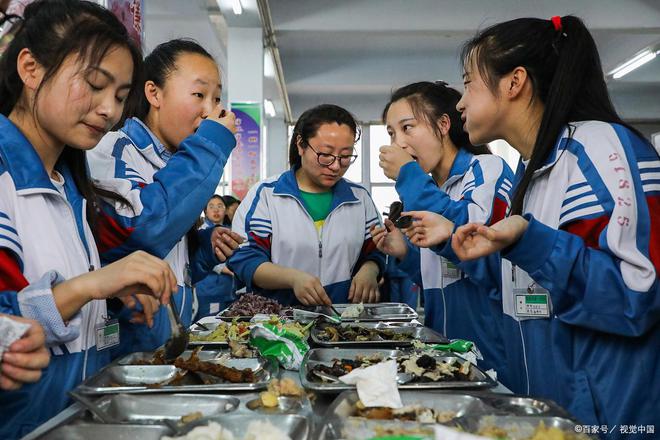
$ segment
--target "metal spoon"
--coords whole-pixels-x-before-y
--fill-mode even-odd
[[[321,379],[325,380],[332,383],[336,383],[339,382],[339,378],[333,375],[317,370],[312,370],[312,373]]]
[[[115,423],[115,420],[110,416],[101,410],[88,398],[84,396],[73,391],[70,391],[68,394],[76,401],[96,417],[103,423],[110,424]]]
[[[296,320],[305,321],[309,319],[315,319],[320,317],[324,318],[330,322],[338,324],[341,323],[341,318],[337,316],[332,316],[322,313],[310,311],[299,309],[294,309],[293,318]]]
[[[196,321],[191,327],[198,327],[205,331],[211,331],[211,329],[202,323],[200,318],[200,320]]]
[[[167,362],[175,359],[184,352],[187,347],[189,340],[189,334],[182,324],[176,306],[173,296],[170,296],[170,302],[166,306],[171,328],[171,335],[164,345],[165,352],[164,357]]]
[[[401,372],[396,374],[396,380],[398,385],[402,385],[406,384],[410,382],[414,379],[414,374],[409,372]]]

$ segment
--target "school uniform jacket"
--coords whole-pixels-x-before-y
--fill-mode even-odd
[[[65,324],[54,302],[52,289],[55,285],[99,267],[99,258],[95,242],[86,219],[86,203],[74,183],[71,173],[64,164],[58,163],[55,168],[64,179],[64,185],[55,185],[47,174],[40,158],[30,143],[12,122],[0,114],[0,312],[35,319],[43,326],[51,359],[39,383],[25,385],[17,391],[0,391],[0,438],[11,439],[25,435],[66,407],[70,401],[67,392],[110,361],[108,350],[96,351],[96,325],[105,325],[106,305],[104,300],[94,300],[88,303]]]
[[[594,121],[569,124],[558,140],[546,163],[536,172],[525,197],[523,212],[530,224],[521,239],[503,256],[513,264],[503,274],[503,311],[518,320],[524,339],[521,348],[527,362],[530,394],[551,398],[566,407],[584,423],[612,428],[611,438],[625,437],[620,430],[621,425],[648,425],[657,423],[660,405],[660,284],[657,279],[660,266],[660,157],[650,144],[622,125]],[[533,318],[520,316],[519,303],[525,299],[525,291],[543,294],[547,288],[549,316]],[[521,162],[517,175],[518,180],[524,171],[525,164]]]
[[[509,387],[516,388],[517,379],[511,370],[504,348],[499,277],[501,260],[497,255],[471,262],[462,263],[454,256],[449,239],[445,245],[433,249],[417,248],[408,243],[408,254],[400,267],[406,269],[422,286],[425,298],[425,324],[443,333],[450,338],[460,338],[474,341],[484,357],[482,366],[495,369],[501,381]],[[502,219],[510,202],[509,195],[514,175],[504,160],[495,155],[473,155],[463,149],[459,149],[446,181],[439,187],[427,173],[415,162],[406,163],[401,169],[395,186],[406,211],[417,210],[434,212],[443,215],[458,227],[469,222],[494,223]]]
[[[255,291],[275,298],[283,304],[299,304],[292,290],[264,290],[254,284],[253,277],[258,266],[266,262],[297,269],[318,277],[333,303],[345,303],[348,299],[348,294],[352,278],[365,261],[376,261],[382,274],[385,266],[384,254],[377,251],[370,235],[370,226],[382,224],[378,212],[367,190],[361,186],[342,178],[334,185],[331,209],[319,233],[300,196],[300,192],[293,169],[256,184],[248,193],[236,212],[232,225],[233,230],[248,239],[229,260],[228,266],[246,286],[248,291]]]
[[[132,206],[117,204],[104,206],[105,223],[99,247],[102,261],[105,265],[138,250],[143,250],[168,261],[177,279],[179,290],[174,296],[184,326],[191,325],[193,298],[186,233],[193,225],[217,187],[227,160],[236,142],[232,132],[215,121],[203,121],[196,132],[181,142],[176,153],[170,153],[140,120],[131,117],[120,130],[106,134],[95,149],[87,154],[92,177],[98,185],[123,196]],[[122,325],[123,349],[119,352],[145,350],[152,350],[161,345],[170,337],[170,326],[166,311],[163,307],[154,318],[154,325],[151,329],[144,325]],[[212,252],[205,252],[212,259],[205,264],[210,268],[219,263]],[[124,310],[122,317],[131,314]],[[202,245],[210,248],[210,242]]]

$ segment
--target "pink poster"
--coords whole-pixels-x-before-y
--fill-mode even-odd
[[[142,46],[143,38],[143,0],[107,0],[107,8],[113,12],[125,26],[129,34],[137,43],[140,48]]]

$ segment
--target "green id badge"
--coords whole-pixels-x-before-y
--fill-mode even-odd
[[[115,319],[107,319],[104,323],[100,323],[95,326],[96,334],[96,343],[97,351],[100,351],[118,345],[120,341],[119,322]]]
[[[515,299],[515,316],[522,317],[549,318],[550,314],[549,295],[547,291],[530,293],[525,289],[514,289]]]

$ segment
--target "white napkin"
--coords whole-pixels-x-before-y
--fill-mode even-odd
[[[343,376],[339,377],[341,381],[347,384],[355,384],[359,398],[366,407],[376,407],[403,408],[396,381],[397,369],[397,364],[395,360],[388,360],[366,368],[358,368]]]
[[[21,338],[27,331],[30,327],[30,324],[14,320],[7,317],[0,317],[0,335],[3,335],[0,339],[0,362],[1,364],[4,352],[8,350],[9,346],[14,342]]]
[[[481,436],[459,431],[445,426],[436,424],[434,427],[436,440],[488,440],[488,437]]]

